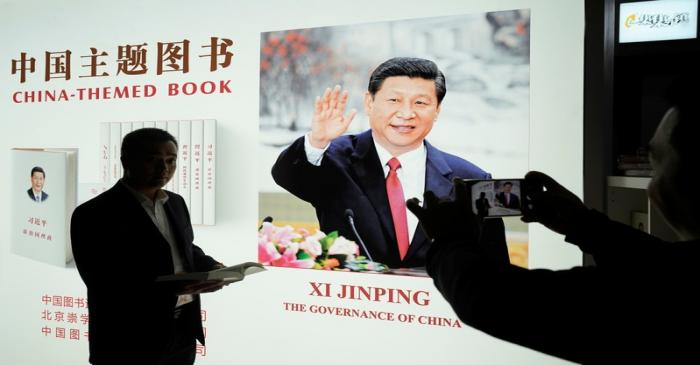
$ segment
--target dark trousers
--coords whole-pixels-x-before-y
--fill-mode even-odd
[[[151,365],[194,365],[196,354],[196,340],[191,330],[187,325],[187,315],[182,315],[187,311],[194,310],[194,306],[185,305],[174,312],[175,320],[174,336],[163,351],[164,355],[156,361],[150,360],[139,359],[138,354],[134,354],[134,358],[128,364]],[[123,360],[112,359],[101,362],[94,362],[93,365],[126,365]],[[124,349],[124,351],[130,351],[130,349]]]
[[[175,314],[175,336],[173,340],[170,344],[165,357],[157,365],[190,365],[194,364],[196,353],[196,340],[186,326],[185,321],[181,318],[185,317],[182,313],[193,309],[189,303],[180,308],[176,309]]]
[[[184,335],[180,333],[177,333],[176,338],[166,356],[158,365],[191,365],[195,363],[196,347],[196,340],[190,335]]]

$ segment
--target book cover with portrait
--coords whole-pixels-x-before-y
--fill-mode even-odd
[[[77,167],[78,149],[46,149],[42,148],[30,149],[16,148],[11,151],[12,168],[11,173],[11,206],[12,211],[11,236],[11,251],[15,254],[39,261],[63,267],[72,260],[72,252],[70,244],[70,218],[77,201]]]

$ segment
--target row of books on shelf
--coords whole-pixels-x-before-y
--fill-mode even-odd
[[[69,232],[70,218],[76,206],[102,193],[116,183],[122,176],[120,159],[121,139],[132,130],[151,127],[167,130],[177,139],[179,144],[177,172],[173,180],[164,188],[182,195],[190,211],[192,224],[215,225],[216,120],[186,120],[188,121],[104,123],[100,124],[100,181],[93,183],[78,183],[78,149],[36,148],[13,148],[11,152],[11,204],[12,210],[11,251],[16,254],[63,267],[72,260]]]
[[[183,197],[190,211],[192,224],[199,225],[215,225],[215,202],[216,152],[216,120],[210,119],[202,120],[177,120],[133,122],[105,122],[100,125],[100,182],[111,186],[121,178],[123,173],[120,158],[121,140],[132,131],[144,128],[157,128],[168,131],[178,142],[178,154],[177,169],[174,177],[164,188],[176,193]]]
[[[639,176],[644,177],[653,176],[654,172],[650,163],[647,149],[640,148],[634,155],[620,155],[617,159],[617,169],[623,176]]]

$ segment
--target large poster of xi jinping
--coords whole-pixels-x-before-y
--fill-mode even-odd
[[[312,269],[423,275],[430,243],[417,218],[406,209],[405,201],[431,191],[441,197],[453,196],[453,178],[480,180],[520,178],[528,171],[528,142],[530,86],[530,9],[520,9],[472,14],[264,32],[260,37],[259,184],[258,260],[265,265]],[[504,225],[490,224],[489,238],[506,247],[512,263],[527,267],[528,228],[516,217],[504,217]]]

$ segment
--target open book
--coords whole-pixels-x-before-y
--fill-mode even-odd
[[[175,284],[176,286],[189,284],[197,282],[212,281],[217,281],[234,282],[243,280],[246,276],[266,270],[261,264],[253,262],[247,262],[223,268],[202,272],[197,272],[181,273],[156,277],[156,282],[168,283]]]

